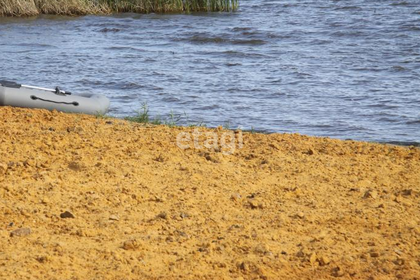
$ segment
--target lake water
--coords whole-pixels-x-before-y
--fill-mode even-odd
[[[109,16],[63,17],[47,16],[25,19],[0,19],[0,79],[7,79],[26,84],[52,87],[59,85],[66,90],[104,94],[110,98],[112,103],[110,114],[117,116],[131,115],[146,102],[153,116],[169,114],[170,110],[183,116],[181,123],[203,122],[208,126],[216,126],[228,123],[230,127],[239,127],[269,132],[295,132],[312,135],[372,141],[420,142],[420,0],[346,1],[242,0],[239,11],[232,13],[205,13],[186,15],[146,15],[128,14]]]

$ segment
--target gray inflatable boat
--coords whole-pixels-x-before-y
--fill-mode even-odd
[[[109,99],[102,95],[89,94],[73,95],[70,92],[64,91],[58,88],[54,89],[50,89],[23,85],[8,81],[0,81],[0,106],[9,106],[31,108],[38,108],[42,109],[55,110],[72,113],[97,114],[105,114],[108,110],[110,103]]]

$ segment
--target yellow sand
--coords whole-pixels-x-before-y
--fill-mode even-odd
[[[148,127],[124,121],[40,110],[15,109],[0,107],[0,279],[294,279],[416,279],[420,276],[420,149],[285,134],[243,134],[243,147],[230,156],[217,149],[181,149],[175,144],[179,132],[192,132],[193,128]],[[15,234],[18,228],[30,228],[30,233]],[[200,128],[200,131],[213,131],[221,135],[227,131]],[[67,210],[75,218],[60,218]]]

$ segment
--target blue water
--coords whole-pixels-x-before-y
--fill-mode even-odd
[[[271,132],[290,132],[346,139],[392,142],[420,142],[420,1],[385,0],[381,1],[315,1],[242,0],[240,10],[234,13],[207,13],[187,15],[143,15],[129,14],[109,16],[65,17],[45,16],[27,19],[0,19],[0,79],[8,79],[27,84],[52,87],[58,85],[69,91],[99,93],[108,96],[112,103],[110,114],[117,116],[131,115],[146,102],[153,116],[168,114],[171,110],[181,117],[181,124],[203,122],[209,126],[224,125]]]

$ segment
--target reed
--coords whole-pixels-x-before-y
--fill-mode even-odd
[[[0,16],[31,16],[36,15],[38,14],[38,10],[34,2],[35,1],[19,0],[0,0]]]
[[[215,12],[220,11],[224,12],[237,10],[238,4],[238,0],[0,0],[0,16],[32,16],[42,14],[69,15],[104,14],[119,12],[152,13],[168,13],[191,12]]]

